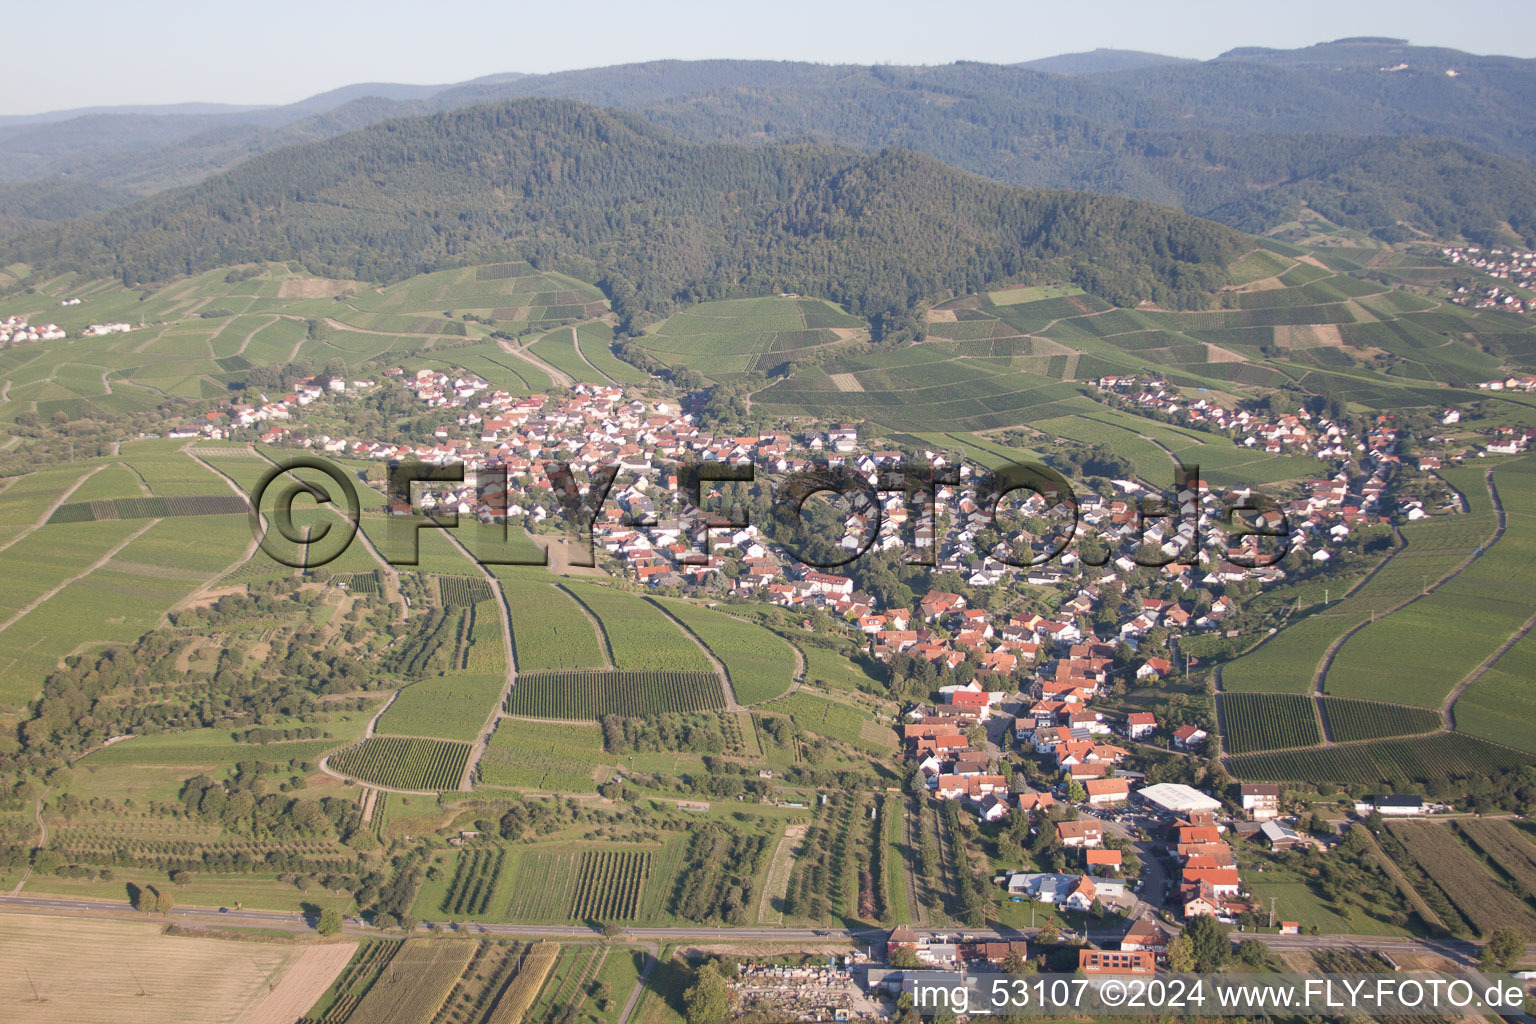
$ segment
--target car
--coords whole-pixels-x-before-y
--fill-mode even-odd
[[[219,914],[226,914],[230,913],[229,907],[219,907]]]

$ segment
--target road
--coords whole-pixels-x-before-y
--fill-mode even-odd
[[[836,941],[882,943],[888,933],[888,928],[854,929],[745,926],[717,928],[686,926],[625,928],[618,941],[632,945],[673,944],[684,942],[819,942]],[[1276,950],[1342,949],[1405,954],[1438,955],[1465,966],[1474,963],[1482,947],[1470,941],[1353,935],[1298,936],[1261,934],[1233,935],[1237,938],[1255,938]],[[0,911],[62,914],[101,918],[143,920],[125,901],[39,897],[0,896]],[[302,915],[280,911],[236,910],[220,914],[216,908],[178,907],[169,915],[176,920],[199,924],[303,932],[311,928]],[[602,939],[602,930],[583,926],[557,926],[435,922],[462,934],[509,938]],[[919,935],[965,935],[978,940],[1029,937],[1030,930],[945,929],[919,929]],[[1124,928],[1089,931],[1088,938],[1100,943],[1117,941]],[[357,936],[380,935],[378,930],[349,919],[342,932]],[[431,921],[418,924],[418,932],[431,931]]]

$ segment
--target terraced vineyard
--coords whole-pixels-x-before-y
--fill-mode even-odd
[[[1434,732],[1442,726],[1441,716],[1433,710],[1373,701],[1330,697],[1323,700],[1322,707],[1332,738],[1340,742],[1394,737]]]
[[[1312,699],[1306,696],[1291,694],[1241,693],[1224,694],[1220,696],[1224,749],[1232,754],[1315,745],[1321,741]]]
[[[787,642],[762,626],[731,617],[728,613],[711,611],[683,601],[660,599],[659,604],[680,621],[712,650],[725,666],[738,702],[742,704],[753,704],[779,697],[792,686],[796,665],[794,652]]]
[[[595,721],[604,714],[640,717],[668,712],[689,712],[723,709],[726,701],[719,681],[713,672],[593,670],[520,674],[507,703],[507,713],[527,717]]]
[[[368,783],[389,788],[419,791],[445,791],[457,788],[470,752],[470,744],[399,736],[374,736],[329,758],[329,767]]]
[[[442,605],[449,608],[474,606],[491,600],[493,596],[489,583],[482,578],[459,576],[443,576],[437,578]]]
[[[1536,522],[1519,511],[1536,507],[1536,459],[1525,458],[1498,465],[1493,478],[1504,507],[1509,511],[1505,533],[1466,569],[1424,598],[1361,629],[1338,650],[1326,683],[1329,693],[1438,707],[1455,686],[1536,614],[1530,581],[1536,574]],[[1482,473],[1474,467],[1443,471],[1442,475],[1466,492],[1482,485]]]
[[[820,300],[767,297],[707,302],[685,309],[647,331],[636,343],[652,356],[669,366],[687,366],[718,380],[729,380],[753,371],[769,371],[785,362],[841,341],[838,329],[860,331],[865,322]]]
[[[1407,543],[1351,595],[1340,601],[1337,593],[1326,608],[1314,604],[1313,613],[1294,620],[1249,653],[1222,667],[1223,691],[1271,691],[1310,692],[1327,648],[1357,626],[1370,622],[1372,616],[1415,597],[1466,560],[1495,531],[1497,524],[1485,487],[1464,489],[1469,506],[1468,514],[1439,516],[1404,525],[1400,531]],[[1383,699],[1398,700],[1390,694]]]
[[[597,630],[581,605],[562,589],[552,584],[500,570],[497,574],[503,588],[511,614],[516,661],[520,672],[530,672],[561,669],[599,668],[607,665],[607,657]]]
[[[762,706],[761,711],[787,715],[802,729],[856,746],[867,744],[862,727],[871,720],[865,713],[850,705],[818,696],[803,689]]]
[[[1485,774],[1491,770],[1515,768],[1536,761],[1536,757],[1457,733],[1441,733],[1427,736],[1373,741],[1308,750],[1239,755],[1228,758],[1230,771],[1237,778],[1258,781],[1294,781],[1375,784],[1382,783],[1444,780],[1452,777]]]
[[[642,892],[651,872],[651,853],[644,851],[613,849],[583,851],[569,916],[578,920],[603,922],[636,919],[639,913]]]
[[[656,607],[638,596],[596,585],[567,583],[563,587],[590,610],[601,623],[615,668],[626,671],[713,672],[713,667],[697,643]],[[573,630],[580,623],[571,622]]]
[[[1495,864],[1500,872],[1509,878],[1526,899],[1536,897],[1536,848],[1525,833],[1507,821],[1494,819],[1460,820],[1455,825],[1465,837]]]

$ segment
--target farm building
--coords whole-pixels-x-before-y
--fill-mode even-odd
[[[1383,817],[1392,816],[1411,816],[1427,814],[1428,808],[1423,798],[1415,795],[1382,795],[1367,798],[1355,804],[1355,813],[1363,817],[1368,816],[1373,810],[1380,813]]]
[[[1253,820],[1264,821],[1278,817],[1278,804],[1280,789],[1278,785],[1272,784],[1243,783],[1240,790],[1242,807]]]
[[[1139,790],[1136,795],[1141,802],[1164,813],[1175,814],[1187,814],[1200,811],[1216,812],[1221,806],[1220,802],[1186,785],[1174,783],[1160,783]]]

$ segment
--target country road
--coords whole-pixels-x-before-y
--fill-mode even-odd
[[[726,927],[626,927],[617,941],[632,944],[698,942],[817,942],[836,941],[882,943],[889,931],[883,928],[856,929],[752,926]],[[1310,936],[1255,934],[1240,937],[1255,938],[1276,950],[1342,949],[1391,953],[1437,955],[1463,965],[1474,964],[1482,945],[1469,941],[1343,934]],[[132,909],[126,901],[45,897],[0,896],[0,912],[40,913],[118,919],[144,920],[144,915]],[[237,910],[221,913],[217,909],[179,906],[169,916],[179,921],[195,924],[305,932],[312,928],[300,914],[279,911]],[[429,932],[434,924],[462,935],[512,938],[603,939],[600,927],[425,921],[417,924],[417,932]],[[962,935],[978,940],[1029,937],[1032,930],[948,929],[921,928],[919,934]],[[381,935],[381,931],[349,917],[342,932],[356,936]],[[1123,929],[1088,932],[1089,940],[1104,943],[1118,941]]]

